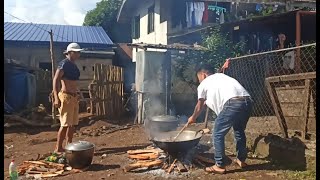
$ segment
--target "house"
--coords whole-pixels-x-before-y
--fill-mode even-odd
[[[273,27],[277,28],[277,32],[270,32],[275,34],[275,36],[284,31],[291,31],[287,35],[287,43],[295,42],[296,33],[294,31],[296,26],[295,17],[297,11],[292,11],[296,8],[307,8],[315,9],[315,0],[308,0],[302,1],[296,0],[288,1],[282,0],[261,2],[260,0],[240,0],[236,2],[229,0],[220,0],[216,1],[210,0],[201,0],[197,1],[191,0],[142,0],[138,2],[133,0],[124,0],[118,14],[117,21],[122,24],[125,23],[131,24],[131,43],[135,44],[170,45],[178,43],[193,45],[202,41],[202,34],[215,25],[221,25],[223,30],[230,32],[234,41],[239,41],[240,37],[245,31],[252,30],[258,31],[264,27],[260,23],[267,23]],[[177,81],[173,83],[172,97],[176,104],[183,104],[183,109],[191,112],[192,104],[189,110],[185,105],[194,102],[193,97],[194,92],[185,82]],[[167,51],[156,47],[144,49],[142,48],[135,48],[133,45],[132,56],[132,61],[136,62],[142,52],[165,52]],[[310,40],[314,38],[313,35],[315,31],[310,28],[308,33],[303,33],[303,38]],[[315,25],[313,21],[314,16],[310,17],[303,17],[303,26],[307,24]],[[284,22],[290,18],[290,27]],[[259,16],[266,16],[261,18],[256,18]],[[308,28],[303,28],[304,32]],[[275,15],[280,13],[279,17]],[[255,26],[255,29],[250,27]],[[177,103],[178,101],[183,103]]]
[[[201,35],[199,32],[212,26],[218,24],[226,24],[243,20],[258,16],[265,16],[269,14],[276,14],[291,11],[295,8],[307,8],[316,9],[315,0],[294,0],[288,1],[282,0],[261,2],[260,0],[241,0],[237,2],[229,0],[220,0],[216,1],[210,0],[201,0],[197,1],[191,0],[142,0],[138,3],[133,0],[124,0],[120,9],[117,19],[119,23],[130,23],[132,31],[132,43],[162,44],[166,45],[176,43],[193,44],[201,41]],[[132,55],[134,63],[136,60],[136,52],[140,50],[134,50]]]
[[[80,70],[80,89],[87,89],[89,84],[93,78],[94,66],[95,63],[108,64],[112,64],[114,59],[113,43],[102,27],[82,26],[61,25],[47,24],[19,23],[11,22],[4,22],[4,59],[14,59],[28,67],[39,68],[46,70],[51,71],[50,37],[49,33],[51,29],[53,33],[53,52],[56,63],[65,58],[64,51],[69,43],[76,42],[86,50],[82,52],[80,60],[76,62],[78,67]]]

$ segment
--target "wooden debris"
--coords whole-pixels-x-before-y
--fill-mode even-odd
[[[147,153],[145,154],[139,154],[133,155],[129,155],[129,158],[133,159],[146,160],[153,159],[157,159],[159,157],[159,153]]]
[[[63,174],[64,170],[64,164],[61,164],[43,161],[25,161],[19,166],[18,167],[18,171],[19,175],[23,175],[26,173],[30,174],[31,175],[40,175],[41,178],[52,177],[54,177]]]
[[[167,172],[168,172],[169,175],[174,168],[175,164],[177,160],[178,159],[175,159],[169,168]]]
[[[196,155],[195,158],[200,161],[202,162],[211,164],[215,164],[215,161],[211,159],[204,157],[200,155]]]
[[[160,160],[156,160],[152,161],[144,161],[146,162],[141,161],[131,164],[127,165],[129,166],[124,167],[124,171],[126,172],[136,169],[144,167],[150,168],[152,167],[161,166],[162,163],[164,163]]]
[[[140,154],[147,153],[159,153],[164,152],[162,150],[150,149],[144,149],[142,150],[130,150],[126,152],[130,155]]]
[[[164,171],[165,170],[169,167],[168,163],[164,162],[166,163],[163,163],[163,166],[161,167]]]
[[[206,167],[204,164],[197,159],[194,159],[193,161],[202,167]]]
[[[177,168],[179,172],[187,172],[188,171],[185,166],[184,166],[182,162],[178,161],[176,163]]]

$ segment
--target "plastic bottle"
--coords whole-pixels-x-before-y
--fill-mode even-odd
[[[10,180],[18,180],[18,173],[15,165],[14,160],[12,160],[9,166],[9,170]]]

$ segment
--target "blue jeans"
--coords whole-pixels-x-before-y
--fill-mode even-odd
[[[217,166],[224,167],[223,161],[225,156],[225,136],[229,131],[231,127],[233,127],[236,145],[237,157],[240,161],[244,162],[247,157],[247,155],[245,129],[252,110],[252,102],[251,98],[247,97],[243,99],[236,99],[232,98],[225,103],[223,109],[217,117],[214,123],[215,123],[213,137],[215,151],[214,156],[215,161]]]

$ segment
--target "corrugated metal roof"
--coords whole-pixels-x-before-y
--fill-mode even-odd
[[[50,37],[48,32],[52,29],[53,33],[53,41],[55,42],[68,43],[73,42],[89,44],[97,44],[112,45],[113,43],[102,27],[98,26],[79,26],[65,25],[43,24],[26,23],[4,22],[4,41],[13,41],[36,42],[50,42]]]

